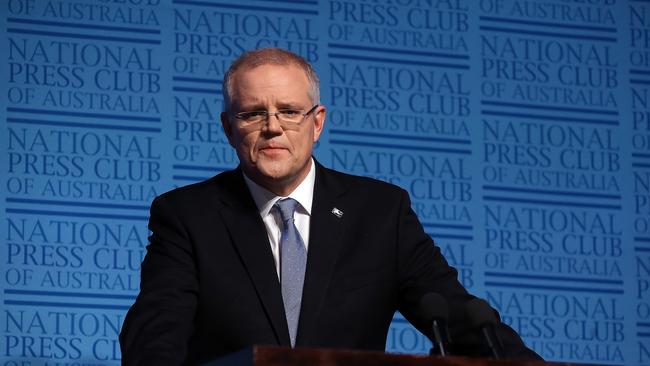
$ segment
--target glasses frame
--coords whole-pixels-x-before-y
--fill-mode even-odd
[[[307,116],[313,113],[321,104],[314,104],[307,112],[301,113],[302,117],[299,122],[293,122],[282,119],[279,115],[282,111],[291,110],[289,109],[282,109],[275,112],[269,112],[265,110],[249,111],[244,111],[231,114],[235,117],[235,118],[248,124],[249,125],[254,125],[262,123],[267,121],[271,116],[275,116],[278,120],[280,122],[288,124],[297,125],[301,124],[305,120]],[[259,113],[264,116],[260,121],[252,122],[247,122],[242,116],[243,113]]]

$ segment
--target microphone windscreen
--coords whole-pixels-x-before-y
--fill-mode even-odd
[[[440,295],[436,293],[429,292],[422,297],[419,302],[419,311],[421,316],[428,322],[434,321],[434,319],[447,321],[449,316],[449,312],[447,303],[445,299]]]
[[[472,327],[478,328],[482,327],[486,325],[498,325],[498,320],[493,310],[489,304],[485,300],[478,298],[474,298],[466,303],[465,309],[468,318]]]

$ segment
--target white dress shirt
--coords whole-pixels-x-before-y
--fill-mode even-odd
[[[309,241],[310,219],[312,206],[315,177],[315,163],[312,158],[310,163],[311,167],[308,174],[295,190],[286,197],[278,196],[262,187],[250,179],[244,174],[244,178],[266,228],[273,257],[275,261],[276,271],[279,279],[280,277],[280,250],[279,245],[282,226],[282,221],[279,214],[276,209],[273,209],[274,204],[279,200],[287,197],[295,199],[299,204],[294,214],[294,222],[305,246],[306,251],[308,248]]]

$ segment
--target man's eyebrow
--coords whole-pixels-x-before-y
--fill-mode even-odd
[[[241,111],[266,111],[268,107],[262,103],[255,102],[245,105],[237,105],[236,107]],[[276,106],[277,109],[294,109],[298,110],[303,108],[300,103],[288,102],[279,102]]]
[[[277,108],[280,109],[301,109],[301,108],[298,103],[286,102],[282,102],[277,104]]]
[[[259,111],[266,110],[266,108],[263,104],[259,103],[251,103],[253,104],[243,105],[237,105],[236,107],[241,111]]]

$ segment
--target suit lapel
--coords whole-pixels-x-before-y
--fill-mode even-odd
[[[230,173],[225,184],[220,185],[221,189],[219,196],[224,208],[222,216],[227,225],[233,243],[253,283],[276,335],[278,343],[285,346],[290,344],[289,336],[279,282],[265,227],[243,178],[240,169]]]
[[[345,226],[345,215],[338,217],[331,212],[335,207],[344,212],[345,208],[341,205],[343,190],[336,179],[321,166],[317,164],[312,211],[310,222],[310,234],[307,265],[301,305],[301,310],[296,345],[313,345],[317,322],[322,309],[323,303],[342,243],[340,238]]]

